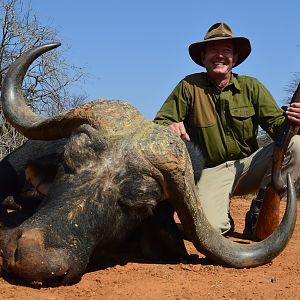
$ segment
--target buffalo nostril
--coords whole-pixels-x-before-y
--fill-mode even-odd
[[[65,276],[69,269],[69,257],[67,254],[65,249],[50,247],[45,245],[43,233],[40,229],[30,229],[14,235],[14,241],[11,241],[11,245],[15,246],[13,252],[11,252],[13,259],[10,259],[9,266],[9,271],[19,277],[31,282],[36,281],[42,282],[50,278]]]
[[[17,243],[22,234],[22,233],[21,229],[16,229],[11,235],[7,241],[7,243],[6,247],[4,247],[2,251],[4,251],[3,255],[5,263],[3,266],[5,270],[7,268],[15,264],[16,255],[17,249]]]

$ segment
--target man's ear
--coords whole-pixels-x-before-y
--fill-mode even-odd
[[[233,61],[233,66],[235,66],[237,62],[238,58],[238,54],[234,54]]]
[[[205,52],[205,50],[202,50],[200,53],[200,57],[202,62],[204,62]]]

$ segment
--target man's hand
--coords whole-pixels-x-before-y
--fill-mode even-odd
[[[294,102],[288,107],[286,112],[288,119],[292,122],[298,124],[296,125],[300,125],[300,103],[296,102]]]
[[[178,123],[174,123],[168,126],[175,134],[179,136],[188,141],[190,141],[190,138],[186,131],[185,127],[183,123],[184,122],[180,122]],[[300,121],[300,115],[299,117],[299,123]]]

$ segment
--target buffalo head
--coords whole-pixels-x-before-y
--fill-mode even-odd
[[[149,121],[128,103],[120,101],[98,100],[46,119],[34,114],[26,104],[21,87],[27,69],[34,60],[45,52],[59,46],[58,42],[34,48],[25,53],[11,65],[4,82],[2,93],[2,105],[7,120],[28,139],[50,141],[56,139],[66,138],[66,142],[56,174],[40,209],[16,228],[4,230],[0,233],[1,263],[2,270],[30,281],[42,281],[54,277],[63,277],[63,283],[69,283],[79,277],[84,271],[92,252],[97,248],[102,250],[113,246],[122,240],[148,216],[161,201],[167,200],[176,211],[183,226],[184,232],[198,250],[223,265],[239,268],[258,266],[269,262],[283,250],[292,235],[296,218],[296,203],[294,190],[290,178],[288,178],[288,198],[286,211],[280,226],[268,239],[254,244],[244,245],[228,240],[214,230],[204,215],[195,184],[192,166],[185,144],[167,128]]]

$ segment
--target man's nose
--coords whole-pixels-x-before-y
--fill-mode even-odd
[[[225,56],[225,54],[223,50],[217,50],[216,53],[217,56],[223,56],[221,57]]]

